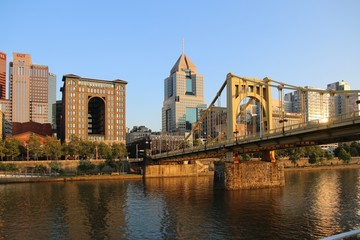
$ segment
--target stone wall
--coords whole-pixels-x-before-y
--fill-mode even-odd
[[[58,166],[63,169],[67,172],[76,172],[76,169],[79,164],[80,164],[80,160],[59,160],[55,161],[53,160],[50,160],[46,161],[4,161],[1,163],[7,164],[12,163],[18,166],[23,173],[26,169],[27,168],[31,167],[35,167],[37,165],[43,165],[49,168],[49,164],[52,162],[56,162],[60,165]],[[91,163],[96,164],[96,165],[102,162],[104,162],[104,160],[91,160]]]
[[[263,188],[283,186],[285,185],[284,167],[283,164],[273,163],[269,162],[255,161],[249,161],[236,164],[232,163],[225,163],[224,172],[224,185],[226,190],[247,189]]]
[[[193,164],[184,164],[162,165],[147,165],[145,168],[145,173],[144,177],[148,178],[157,177],[175,177],[192,176],[213,175],[213,171],[210,171],[210,167],[208,164],[204,164],[198,161],[197,161]]]

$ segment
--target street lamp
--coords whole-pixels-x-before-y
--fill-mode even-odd
[[[239,131],[237,130],[236,129],[233,133],[235,134],[236,142],[237,145],[238,135]]]
[[[289,120],[285,119],[285,113],[286,112],[282,111],[283,115],[282,114],[282,119],[278,121],[280,122],[278,123],[282,123],[282,131],[283,135],[285,135],[285,131],[284,128],[285,122],[289,122],[287,121]]]

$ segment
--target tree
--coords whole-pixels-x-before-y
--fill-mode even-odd
[[[0,153],[1,161],[3,161],[3,158],[5,155],[6,150],[5,145],[5,141],[1,139],[0,140]]]
[[[103,142],[100,142],[98,146],[98,150],[99,158],[102,159],[107,159],[111,158],[111,150],[110,146]]]
[[[83,160],[89,159],[90,156],[94,154],[94,150],[95,148],[93,142],[85,140],[81,140],[79,143],[79,153],[80,159],[85,159]]]
[[[319,160],[319,155],[318,157],[317,153],[313,152],[315,153],[311,153],[309,157],[308,161],[310,164],[314,164],[318,162]]]
[[[128,154],[125,144],[121,143],[113,143],[111,147],[112,155],[112,156],[114,159],[118,159],[120,160],[125,157],[129,155]]]
[[[302,157],[304,156],[304,149],[302,148],[293,148],[288,150],[289,154],[289,159],[294,165],[294,167],[297,161],[298,160]]]
[[[349,152],[348,152],[343,148],[341,148],[339,152],[338,158],[341,160],[342,160],[346,163],[349,163],[351,160],[351,156]]]
[[[80,143],[81,139],[77,136],[75,135],[71,135],[69,138],[70,141],[65,145],[66,153],[71,156],[75,158],[73,159],[78,159],[80,147]]]
[[[58,160],[61,155],[62,150],[61,149],[62,146],[61,145],[60,141],[55,138],[48,136],[45,139],[45,141],[43,149],[45,155],[46,155],[48,161],[50,157],[54,160]]]
[[[5,154],[7,157],[11,157],[12,160],[14,160],[14,158],[20,155],[20,145],[21,145],[18,139],[17,139],[13,137],[11,138],[10,138],[6,141],[5,142]]]
[[[28,150],[30,155],[32,155],[33,159],[38,160],[38,157],[41,155],[42,151],[41,143],[39,139],[36,135],[32,133],[29,138],[26,142]]]
[[[242,154],[241,157],[241,161],[250,161],[251,156],[248,154]]]
[[[332,160],[334,157],[333,153],[329,152],[330,151],[325,151],[324,156],[327,160]]]

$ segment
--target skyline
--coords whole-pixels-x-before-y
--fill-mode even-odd
[[[179,4],[160,1],[139,3],[126,3],[122,1],[82,2],[63,1],[52,3],[45,1],[30,2],[5,0],[0,3],[1,19],[4,23],[0,45],[0,51],[7,53],[7,64],[12,60],[12,52],[31,53],[33,64],[49,65],[49,71],[57,75],[57,100],[62,99],[59,90],[62,85],[62,76],[66,74],[74,74],[84,77],[110,80],[119,79],[127,81],[127,128],[143,125],[155,131],[159,131],[161,127],[161,110],[164,98],[164,79],[168,77],[171,69],[182,52],[182,41],[185,41],[184,51],[197,67],[198,73],[204,75],[204,88],[205,102],[209,105],[229,72],[233,72],[237,75],[260,78],[268,77],[275,80],[298,86],[311,86],[324,89],[328,83],[344,80],[354,89],[360,89],[360,45],[360,17],[356,10],[360,7],[359,1],[309,1],[295,2],[279,1],[275,2],[259,1],[249,3],[244,1],[208,2],[204,4],[197,2],[183,1]],[[7,89],[9,72],[7,68]]]

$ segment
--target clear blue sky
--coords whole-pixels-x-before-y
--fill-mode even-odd
[[[33,63],[47,65],[57,76],[58,90],[62,85],[62,75],[71,73],[84,77],[108,80],[121,79],[127,81],[127,127],[131,128],[135,125],[144,125],[157,132],[161,127],[161,111],[163,100],[164,79],[169,76],[169,72],[181,53],[183,37],[185,40],[185,52],[197,67],[199,73],[204,74],[205,99],[209,105],[229,72],[233,72],[237,75],[261,78],[267,77],[298,86],[312,86],[318,88],[326,88],[327,83],[344,80],[350,84],[352,89],[360,89],[360,0],[316,0],[294,1],[282,0],[244,1],[240,0],[204,1],[133,1],[111,0],[94,1],[68,0],[51,1],[45,0],[0,0],[1,33],[0,38],[0,50],[8,54],[8,61],[12,61],[12,52],[31,53]],[[61,99],[59,91],[56,98]]]

